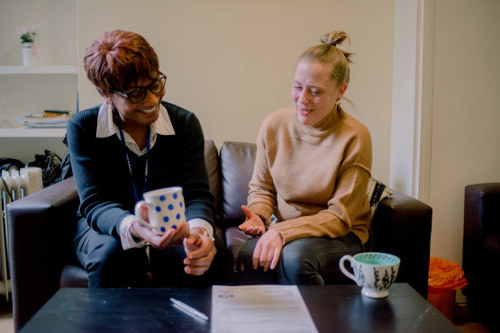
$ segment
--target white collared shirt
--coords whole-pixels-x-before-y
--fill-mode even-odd
[[[98,138],[102,138],[109,137],[116,134],[121,141],[118,126],[113,121],[113,113],[112,105],[110,104],[103,103],[99,110],[97,123],[96,136]],[[165,107],[160,103],[160,110],[158,119],[151,125],[150,138],[150,148],[151,150],[156,142],[157,134],[164,135],[176,135],[167,111]],[[137,144],[128,133],[124,131],[124,137],[127,148],[139,156],[146,154],[147,148],[141,150]]]
[[[97,122],[96,137],[101,138],[109,137],[116,134],[119,140],[121,140],[118,127],[113,121],[113,110],[111,104],[103,103],[99,110]],[[163,135],[176,135],[166,108],[160,103],[160,110],[158,119],[151,125],[150,138],[150,149],[153,148],[158,134]],[[119,227],[122,246],[124,250],[146,246],[147,244],[146,240],[137,240],[131,235],[130,228],[135,219],[135,215],[130,214],[123,219]],[[190,228],[201,227],[207,231],[210,238],[214,241],[213,232],[213,228],[210,223],[200,218],[196,218],[188,221]],[[137,144],[127,132],[123,131],[126,146],[136,155],[141,156],[147,153],[147,147],[141,150]]]

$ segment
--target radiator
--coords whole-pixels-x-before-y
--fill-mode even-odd
[[[2,171],[0,185],[1,202],[0,205],[1,210],[0,219],[0,294],[4,295],[7,301],[9,301],[9,294],[11,290],[9,266],[9,245],[8,215],[6,211],[7,204],[14,201],[29,195],[43,188],[42,173],[41,169],[37,167],[29,167],[18,170]]]

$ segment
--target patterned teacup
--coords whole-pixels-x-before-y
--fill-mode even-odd
[[[341,258],[339,265],[342,272],[348,277],[357,283],[357,285],[362,287],[361,293],[367,297],[376,298],[386,298],[389,294],[388,290],[396,278],[401,260],[396,256],[390,254],[378,252],[364,252],[352,256],[346,255]],[[345,267],[345,260],[349,261],[354,273],[352,275]]]
[[[152,228],[154,232],[160,234],[165,232],[172,228],[177,228],[178,225],[186,221],[185,214],[185,206],[183,194],[181,187],[169,187],[155,190],[144,193],[144,201],[138,201],[135,207],[135,215],[140,223]],[[145,205],[148,209],[148,214],[149,224],[142,219],[141,212],[141,207]]]

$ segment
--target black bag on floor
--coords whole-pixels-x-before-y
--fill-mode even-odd
[[[38,167],[42,169],[42,174],[43,186],[46,187],[56,182],[60,181],[61,169],[61,158],[55,153],[48,150],[45,150],[43,155],[39,154],[35,154],[35,160],[27,164],[28,167]]]

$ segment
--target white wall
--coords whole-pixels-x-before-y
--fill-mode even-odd
[[[118,28],[132,30],[143,34],[158,52],[162,69],[168,76],[166,99],[196,113],[202,124],[206,137],[214,139],[219,147],[226,140],[254,141],[261,122],[268,113],[291,104],[290,92],[296,60],[304,49],[317,43],[321,35],[335,29],[345,29],[351,38],[352,44],[341,45],[355,53],[351,82],[346,95],[354,104],[344,103],[345,109],[367,125],[372,134],[374,155],[373,175],[386,182],[389,177],[389,158],[392,80],[393,0],[359,0],[346,2],[338,0],[280,0],[234,1],[226,0],[204,1],[147,0],[140,2],[133,0],[22,0],[2,0],[0,14],[0,65],[21,65],[21,47],[18,43],[15,28],[21,25],[32,24],[38,27],[40,34],[36,43],[39,65],[66,64],[77,65],[79,69],[78,83],[53,83],[57,78],[49,78],[41,90],[38,81],[46,78],[16,77],[0,76],[0,97],[9,104],[1,110],[8,116],[2,118],[3,127],[20,127],[14,117],[39,112],[46,108],[75,109],[75,89],[79,89],[80,109],[100,103],[101,99],[87,79],[82,67],[82,56],[87,45],[104,31]],[[15,156],[25,158],[41,151],[28,148],[24,140],[0,139],[0,155],[23,151]],[[53,144],[64,150],[58,139],[52,139]]]
[[[392,188],[409,195],[413,194],[414,169],[417,168],[415,158],[417,137],[415,137],[416,117],[416,90],[419,85],[417,78],[418,72],[417,64],[418,55],[417,38],[419,25],[418,20],[418,6],[417,1],[395,0],[394,32],[394,61],[392,105],[391,128],[392,133],[390,150],[391,154],[390,165],[390,177],[388,185]]]
[[[431,254],[461,263],[462,253],[464,187],[469,184],[483,182],[500,182],[500,106],[499,102],[500,82],[500,2],[495,0],[437,0],[436,7],[435,42],[432,141],[431,190],[430,203],[434,210],[433,219],[432,250]]]
[[[393,0],[378,1],[364,0],[349,1],[331,0],[278,0],[236,1],[222,0],[208,1],[202,0],[180,1],[148,0],[141,2],[134,0],[87,0],[78,2],[79,42],[80,60],[87,45],[104,31],[118,28],[132,30],[144,35],[158,52],[162,70],[168,75],[166,99],[196,113],[202,124],[206,137],[214,139],[219,147],[225,140],[255,141],[261,121],[269,112],[291,105],[291,88],[296,60],[305,48],[318,43],[321,35],[335,29],[344,29],[352,39],[350,50],[356,53],[352,67],[352,78],[346,96],[354,102],[353,114],[368,126],[373,137],[374,157],[373,175],[387,181],[389,174],[389,159],[392,75]],[[88,107],[101,102],[101,98],[87,80],[80,61],[80,108]]]

